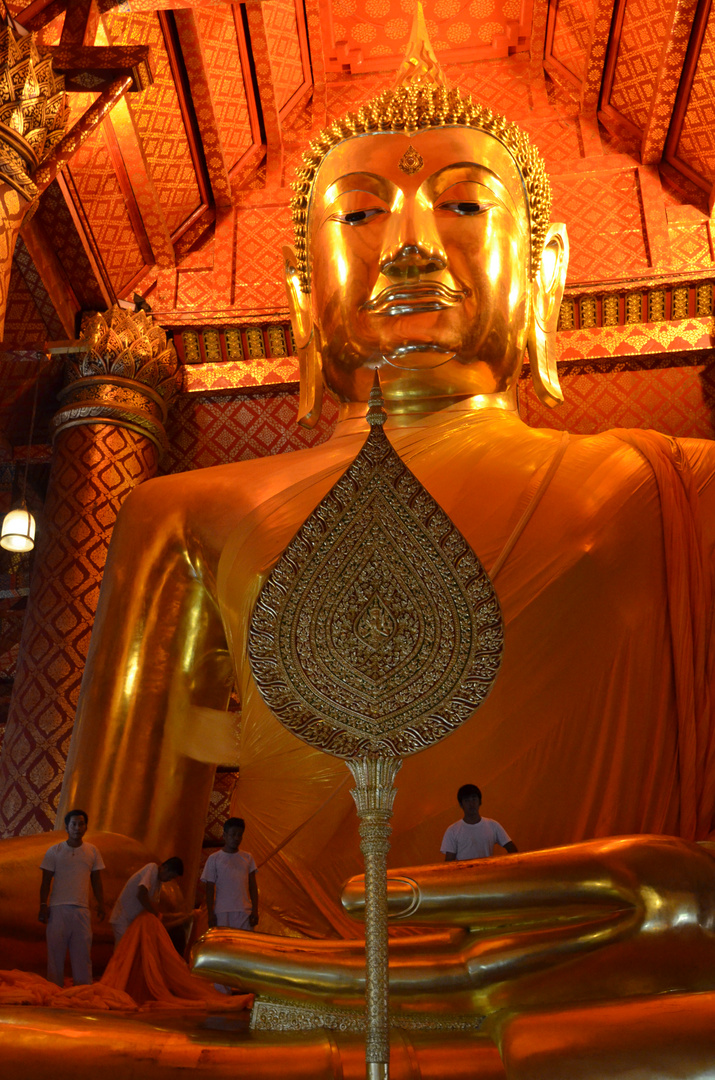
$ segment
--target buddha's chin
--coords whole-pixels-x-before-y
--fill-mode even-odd
[[[405,371],[415,371],[435,369],[449,363],[455,356],[455,351],[437,349],[433,347],[421,348],[417,346],[406,346],[384,354],[384,363],[390,366]]]

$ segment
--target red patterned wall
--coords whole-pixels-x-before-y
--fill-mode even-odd
[[[151,441],[128,430],[99,424],[71,428],[58,436],[44,513],[44,528],[39,532],[31,597],[24,626],[18,667],[0,762],[0,829],[6,837],[54,828],[54,818],[109,541],[118,510],[133,486],[155,473],[158,455]]]
[[[695,72],[676,152],[677,156],[709,183],[715,182],[715,5],[711,10]]]
[[[322,4],[326,29],[332,25],[327,44],[329,70],[340,70],[340,65],[349,62],[354,70],[395,67],[401,60],[409,38],[415,0],[331,0]],[[518,49],[526,50],[531,29],[531,5],[513,0],[424,0],[424,9],[429,32],[434,48],[451,59],[462,50],[476,60],[505,55]]]
[[[557,0],[554,19],[551,55],[579,81],[585,78],[590,40],[590,30],[595,11],[595,0]]]
[[[637,170],[632,168],[607,173],[602,167],[591,172],[556,175],[551,178],[554,197],[552,220],[567,222],[570,241],[569,282],[615,279],[647,269],[649,262],[642,218]]]
[[[80,307],[89,310],[102,310],[106,305],[93,270],[60,189],[58,182],[54,181],[44,194],[37,212],[37,217],[50,247],[55,253],[72,285]]]
[[[337,406],[326,396],[320,421],[312,431],[297,425],[298,395],[293,390],[279,393],[234,396],[222,395],[181,395],[172,407],[167,430],[171,447],[162,462],[162,472],[179,472],[316,446],[328,438],[337,416]]]
[[[25,285],[33,300],[38,314],[46,330],[47,337],[57,340],[64,337],[62,324],[59,318],[42,279],[21,236],[17,240],[13,260],[14,264],[20,272]],[[5,336],[7,340],[9,336],[6,325]]]
[[[25,344],[44,342],[47,336],[47,328],[39,312],[34,298],[23,277],[18,261],[14,257],[12,266],[4,331],[4,342],[9,343],[16,342]]]
[[[305,81],[297,21],[295,0],[264,0],[262,8],[266,30],[273,84],[278,110],[282,109],[297,90],[302,86]]]
[[[617,427],[651,428],[671,435],[714,439],[715,435],[715,368],[710,364],[684,367],[647,370],[614,370],[606,373],[589,368],[560,376],[565,399],[564,404],[554,410],[544,407],[537,399],[529,379],[523,378],[519,385],[521,415],[530,426],[555,428],[581,434],[589,434]]]
[[[68,168],[87,214],[93,235],[115,291],[121,295],[122,288],[135,274],[144,261],[131,222],[106,141],[103,127],[100,127],[75,154]]]
[[[120,10],[116,9],[104,16],[110,40],[114,44],[148,44],[151,49],[154,84],[139,95],[129,95],[127,99],[141,137],[153,181],[159,195],[162,209],[170,232],[174,232],[200,204],[201,198],[186,131],[163,37],[156,13],[132,14],[131,18],[123,16]]]
[[[217,123],[228,168],[232,167],[253,143],[253,137],[237,39],[233,10],[229,7],[216,9],[206,8],[195,8],[195,15],[199,30],[208,78],[210,83]]]
[[[663,48],[671,21],[671,4],[663,0],[626,0],[625,9],[609,102],[615,109],[640,129],[645,128],[654,91]]]

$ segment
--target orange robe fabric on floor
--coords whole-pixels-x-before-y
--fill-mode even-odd
[[[134,1011],[138,1006],[129,995],[121,990],[106,986],[101,981],[88,985],[72,986],[61,988],[39,975],[19,970],[2,970],[0,974],[0,1006],[23,1005],[83,1010],[103,1010]]]
[[[147,912],[137,917],[122,937],[101,979],[90,985],[59,987],[38,975],[18,970],[0,971],[0,1005],[31,1005],[66,1009],[97,1010],[175,1009],[182,1010],[199,1008],[211,1011],[237,1011],[252,1007],[253,994],[227,996],[218,991],[208,982],[191,974],[186,964],[176,951],[160,920]]]
[[[241,995],[227,996],[214,989],[210,983],[191,974],[186,964],[176,951],[167,932],[158,918],[148,913],[137,916],[122,937],[101,979],[103,986],[127,993],[138,1005],[167,1008],[215,1007],[221,1009],[229,1008],[233,1010],[248,1008],[253,1004],[253,995]]]

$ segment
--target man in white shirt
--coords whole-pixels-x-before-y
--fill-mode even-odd
[[[159,915],[157,904],[162,884],[183,875],[183,861],[175,856],[166,860],[160,865],[153,862],[145,865],[128,880],[115,904],[110,916],[110,922],[114,935],[116,946],[125,932],[137,916],[146,911],[157,916]]]
[[[92,984],[91,946],[92,933],[88,896],[90,883],[97,903],[97,915],[99,922],[105,918],[101,871],[105,868],[102,858],[96,846],[82,841],[89,821],[84,810],[75,809],[66,813],[64,821],[68,836],[67,840],[51,846],[46,853],[41,864],[42,874],[39,921],[46,924],[46,935],[48,955],[48,980],[63,987],[66,955],[69,949],[73,983],[77,985]]]
[[[223,833],[224,847],[208,857],[201,879],[205,884],[209,927],[221,926],[250,931],[258,923],[258,897],[256,881],[256,864],[251,854],[239,850],[246,823],[240,818],[229,818],[224,825]]]
[[[463,811],[463,818],[448,827],[442,840],[441,851],[445,856],[445,861],[465,860],[492,857],[495,844],[502,846],[507,853],[517,853],[517,848],[504,829],[498,822],[480,815],[482,797],[480,789],[472,784],[464,784],[457,793],[458,801]]]

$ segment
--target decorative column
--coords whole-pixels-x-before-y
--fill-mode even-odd
[[[14,249],[22,222],[37,208],[38,190],[32,178],[41,161],[48,157],[64,136],[67,117],[63,77],[53,72],[51,56],[39,54],[35,34],[16,40],[12,29],[4,25],[0,30],[0,340],[2,339]]]
[[[96,314],[85,322],[81,340],[87,350],[78,362],[68,363],[67,380],[53,424],[54,448],[48,491],[38,538],[30,595],[20,648],[20,656],[0,762],[0,829],[5,837],[52,829],[110,537],[119,509],[132,488],[155,475],[165,440],[164,426],[168,405],[180,387],[180,370],[176,353],[163,332],[145,312],[129,313],[115,307],[104,315]]]

